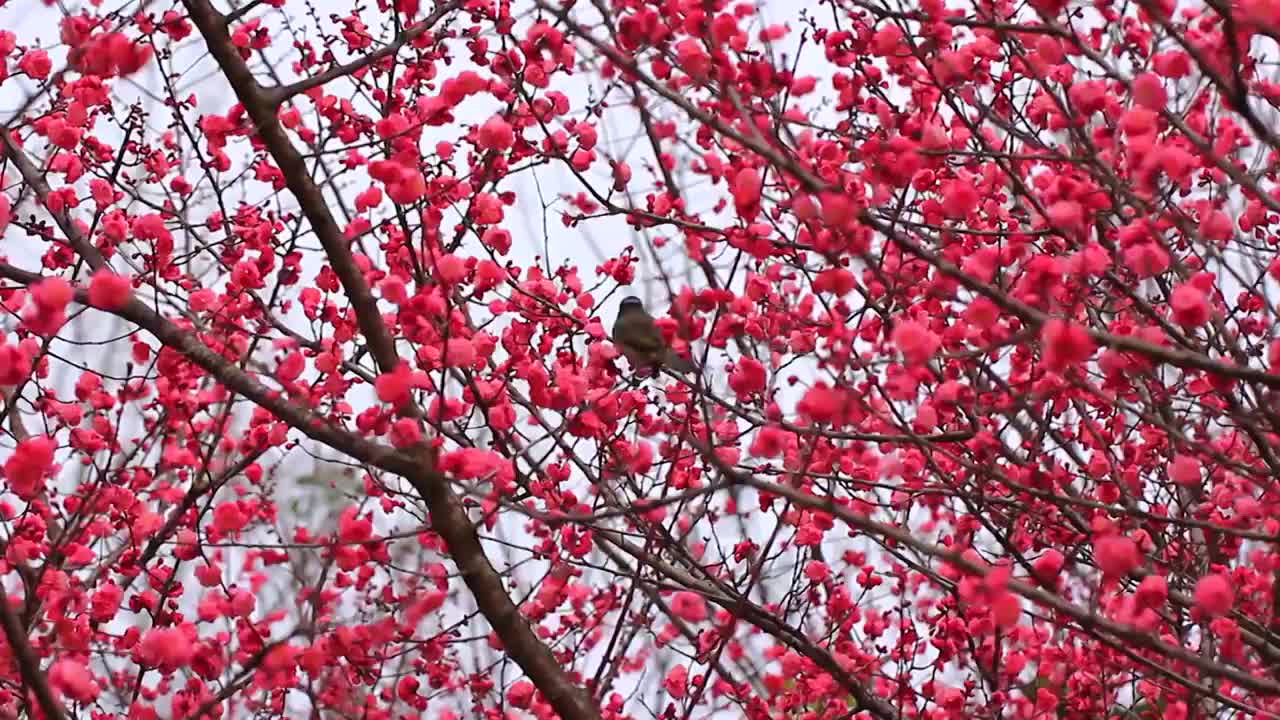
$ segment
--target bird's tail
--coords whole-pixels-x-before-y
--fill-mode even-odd
[[[689,359],[685,358],[677,353],[672,349],[667,349],[664,364],[671,369],[681,373],[689,373],[694,371],[696,367]]]

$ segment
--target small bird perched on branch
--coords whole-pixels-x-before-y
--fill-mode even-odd
[[[676,353],[666,342],[662,334],[638,297],[630,296],[622,300],[612,333],[612,341],[617,345],[634,369],[649,369],[656,373],[659,367],[664,366],[680,373],[687,373],[696,369],[692,362]]]

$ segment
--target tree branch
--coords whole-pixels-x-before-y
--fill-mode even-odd
[[[383,322],[366,279],[352,256],[350,245],[329,208],[321,190],[312,179],[302,156],[293,145],[276,114],[276,106],[268,92],[257,82],[228,35],[225,18],[206,0],[184,0],[184,4],[227,80],[251,119],[261,140],[283,175],[287,186],[297,199],[300,207],[314,231],[355,312],[358,325],[380,370],[387,373],[395,368],[399,361],[393,338]]]
[[[0,597],[0,620],[6,640],[13,653],[25,686],[31,689],[45,717],[51,720],[64,720],[66,715],[54,695],[18,619],[10,607],[8,597]]]
[[[561,717],[570,720],[594,720],[601,715],[590,695],[569,677],[551,650],[538,638],[508,594],[501,576],[490,563],[467,511],[424,447],[410,455],[332,426],[309,411],[292,404],[199,340],[195,334],[172,323],[135,298],[116,312],[191,360],[226,385],[309,437],[365,463],[406,478],[428,507],[434,531],[438,532],[478,605],[509,653]],[[252,118],[322,243],[356,310],[360,326],[381,369],[389,370],[399,363],[394,341],[384,325],[370,291],[318,187],[311,180],[302,159],[288,139],[258,85],[226,36],[224,19],[204,0],[185,0],[190,13]],[[64,211],[50,213],[71,246],[95,269],[106,266],[106,261]],[[1,131],[3,149],[43,201],[51,191],[37,170],[5,130]],[[0,275],[29,284],[40,279],[40,275],[9,266],[0,266]],[[86,293],[78,289],[75,300],[87,305]]]
[[[289,84],[262,90],[271,107],[276,107],[293,97],[358,71],[396,53],[405,45],[429,31],[442,19],[451,12],[461,6],[460,0],[453,0],[438,5],[426,19],[407,28],[393,41],[370,53],[350,62],[333,67],[317,75]]]

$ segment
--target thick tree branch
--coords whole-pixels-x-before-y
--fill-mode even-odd
[[[22,676],[24,685],[32,691],[45,717],[51,720],[63,720],[66,716],[60,704],[54,696],[44,673],[41,669],[39,659],[35,656],[20,622],[10,606],[7,597],[0,597],[0,622],[3,626],[3,632]]]
[[[320,187],[314,182],[302,156],[293,145],[276,114],[276,105],[267,91],[257,82],[228,35],[225,18],[206,0],[184,0],[184,4],[227,80],[251,119],[260,138],[272,157],[316,235],[355,312],[360,329],[380,370],[389,373],[399,362],[394,339],[383,322],[370,288],[351,252],[350,245],[330,210]]]
[[[593,720],[599,717],[598,705],[567,674],[549,648],[539,640],[510,597],[501,576],[487,558],[475,528],[463,504],[425,450],[411,455],[336,428],[265,386],[198,339],[195,334],[172,323],[135,298],[115,313],[153,334],[160,342],[178,351],[232,389],[266,409],[298,431],[353,458],[408,479],[428,507],[433,529],[439,533],[478,605],[511,656],[562,717],[572,720]],[[266,142],[289,181],[357,309],[357,316],[382,369],[394,368],[398,360],[393,341],[381,319],[365,279],[359,271],[318,187],[312,182],[301,159],[270,110],[265,111],[261,91],[231,45],[220,17],[207,3],[191,0],[189,8],[221,64],[249,108]],[[95,269],[106,266],[105,260],[64,212],[51,213],[70,245]],[[4,131],[3,148],[43,203],[50,190],[38,171]],[[4,265],[0,274],[28,285],[41,276]],[[77,302],[88,303],[83,291],[77,291]]]

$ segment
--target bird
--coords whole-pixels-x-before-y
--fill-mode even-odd
[[[612,333],[612,340],[635,369],[646,368],[656,372],[658,368],[664,366],[680,373],[692,372],[695,368],[692,362],[678,354],[668,345],[653,319],[645,309],[642,300],[634,295],[622,300]]]

